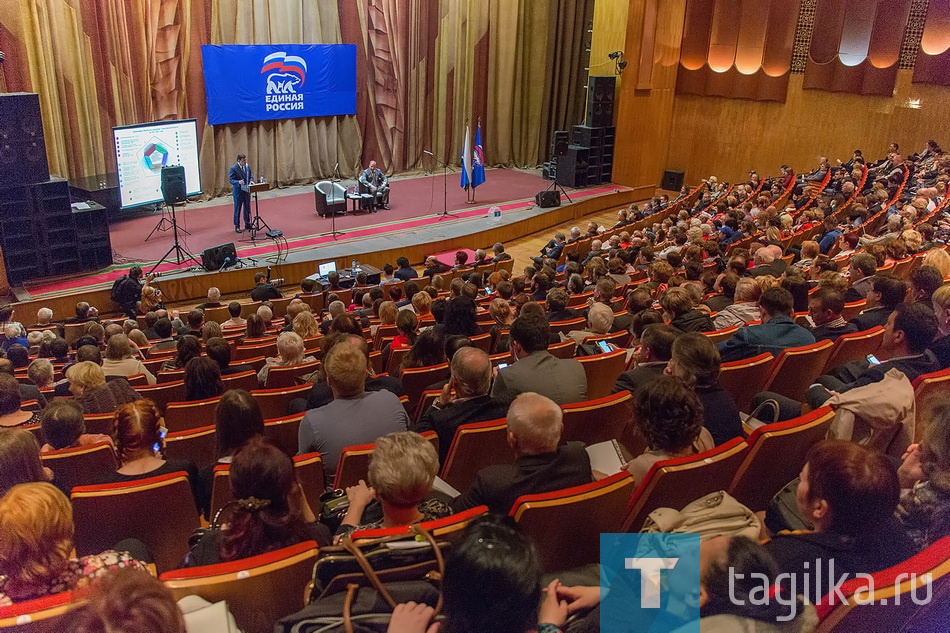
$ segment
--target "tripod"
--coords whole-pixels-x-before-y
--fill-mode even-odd
[[[168,219],[168,215],[167,206],[162,203],[161,206],[162,210],[162,214],[159,221],[145,239],[147,241],[152,238],[155,233],[167,231],[173,228],[173,221]],[[180,232],[190,236],[192,234],[184,229],[179,229]]]
[[[436,158],[432,152],[428,151],[424,151],[423,153],[429,155],[443,170],[443,211],[439,219],[439,222],[446,217],[450,216],[457,219],[458,216],[448,211],[447,200],[447,175],[449,171],[455,172],[449,166],[449,165]]]
[[[330,210],[331,224],[331,231],[319,235],[323,236],[328,235],[333,237],[335,241],[339,235],[345,235],[346,232],[335,230],[335,219],[337,212],[335,208]],[[339,163],[337,162],[331,178],[331,191],[335,189],[335,185],[342,180],[339,173]],[[344,195],[344,214],[346,209],[346,204],[350,194],[346,193]],[[280,257],[280,245],[278,242],[278,261]],[[358,204],[362,200],[357,200]],[[327,206],[329,207],[329,202]]]
[[[181,245],[179,241],[179,231],[188,232],[178,228],[176,216],[175,212],[176,208],[174,202],[171,206],[171,228],[173,232],[174,242],[172,246],[158,262],[149,270],[149,275],[153,272],[175,252],[175,262],[180,265],[184,261],[191,260],[198,264],[198,260],[185,249]]]
[[[573,202],[561,184],[557,181],[557,177],[555,174],[555,178],[551,180],[545,191],[558,190],[570,203],[574,203]],[[556,162],[557,158],[555,155],[554,159]]]

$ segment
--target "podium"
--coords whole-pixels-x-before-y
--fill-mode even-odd
[[[243,242],[256,242],[258,232],[266,231],[270,231],[270,228],[260,215],[259,210],[259,199],[258,194],[262,191],[267,191],[271,189],[271,184],[268,182],[253,182],[248,185],[248,192],[254,197],[254,216],[252,219],[250,227],[250,235],[249,239],[241,240]]]

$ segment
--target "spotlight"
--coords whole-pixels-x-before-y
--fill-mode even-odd
[[[615,60],[623,56],[623,52],[621,51],[615,51],[608,54],[608,58],[612,60]]]

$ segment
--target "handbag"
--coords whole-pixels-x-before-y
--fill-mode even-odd
[[[757,406],[752,412],[745,416],[742,420],[743,427],[747,434],[751,434],[755,429],[770,423],[775,423],[779,421],[780,413],[780,405],[775,399],[766,399]],[[761,420],[759,416],[766,405],[771,406],[773,415],[771,422]],[[740,418],[744,415],[740,413]]]
[[[718,491],[704,496],[688,504],[681,511],[670,508],[659,508],[650,513],[645,521],[641,533],[690,533],[699,534],[702,539],[723,535],[732,536],[744,536],[758,541],[761,525],[760,520],[750,509],[739,502],[725,491]]]
[[[801,478],[796,478],[785,486],[773,497],[766,508],[765,525],[773,534],[783,531],[801,531],[812,530],[813,526],[809,525],[801,515],[799,511],[796,499],[796,492]]]

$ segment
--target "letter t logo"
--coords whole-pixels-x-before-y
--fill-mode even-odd
[[[640,569],[641,608],[657,609],[661,607],[660,598],[661,569],[673,569],[680,558],[625,558],[625,569]]]

